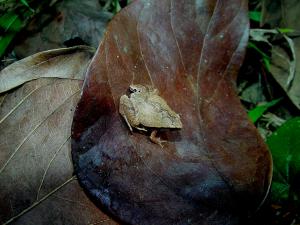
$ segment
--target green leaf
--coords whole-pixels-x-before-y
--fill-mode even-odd
[[[2,56],[5,52],[7,48],[13,39],[15,37],[16,33],[8,33],[4,35],[5,36],[0,37],[0,57],[2,57]]]
[[[263,62],[268,72],[270,72],[270,58],[268,57],[263,57]]]
[[[18,16],[17,14],[13,13],[7,13],[0,17],[0,27],[2,27],[3,28],[5,32],[10,31],[16,32],[20,31],[22,26],[22,22]]]
[[[113,4],[114,2],[114,13],[116,13],[120,11],[121,10],[121,6],[120,5],[119,0],[114,0]]]
[[[16,34],[16,33],[20,31],[22,27],[22,22],[17,14],[13,13],[6,13],[0,17],[0,28],[1,26],[3,30],[4,28],[4,33],[1,37],[0,35],[0,58],[4,54],[7,48],[11,42],[14,38]]]
[[[34,12],[34,9],[31,8],[26,0],[20,0],[20,2],[24,5],[32,12]]]
[[[273,159],[274,167],[274,174],[273,183],[272,194],[273,198],[278,199],[286,199],[288,195],[288,197],[300,196],[300,189],[297,187],[295,187],[298,182],[299,184],[300,168],[300,117],[296,117],[291,119],[285,123],[279,128],[269,137],[267,139],[267,143],[271,151]]]
[[[248,115],[251,121],[254,123],[271,107],[277,104],[281,99],[282,98],[280,98],[264,104],[262,105],[257,106],[253,109],[248,112]]]
[[[268,72],[269,70],[270,72],[270,62],[271,58],[265,53],[255,45],[256,44],[250,41],[248,44],[248,48],[251,48],[255,50],[261,55],[263,62],[263,63],[265,66]]]
[[[277,30],[281,33],[292,33],[296,31],[294,29],[286,28],[280,28]]]
[[[261,21],[261,12],[259,11],[250,11],[249,14],[249,18],[254,21],[259,22]]]
[[[252,48],[256,50],[263,58],[267,58],[270,59],[270,57],[256,46],[253,42],[250,41],[248,44],[248,48]]]
[[[275,201],[286,200],[288,199],[290,186],[287,184],[286,184],[279,182],[272,182],[271,192],[272,198]]]

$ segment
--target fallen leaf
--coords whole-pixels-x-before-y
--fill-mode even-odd
[[[261,83],[254,83],[243,89],[240,94],[240,99],[247,102],[254,104],[258,104],[258,103],[266,101],[266,97],[264,96],[263,91],[261,87]]]
[[[284,2],[280,0],[262,0],[262,15],[261,26],[265,25],[267,23],[269,24],[273,27],[279,27],[280,21],[283,14],[284,13],[285,15],[285,12],[283,8]]]
[[[58,49],[41,52],[28,57],[14,63],[3,69],[0,73],[0,93],[7,91],[20,85],[31,80],[43,77],[52,77],[63,78],[76,79],[83,80],[83,75],[87,68],[94,53],[94,48],[86,46],[77,46],[75,47]]]
[[[262,3],[262,25],[268,24],[272,26],[270,27],[277,28],[279,27],[284,28],[290,28],[299,29],[299,26],[297,26],[299,20],[298,17],[300,9],[300,5],[298,0],[291,0],[287,1],[277,0],[263,0]]]
[[[80,96],[82,83],[87,65],[92,55],[90,47],[76,47],[75,48],[54,50],[36,54],[13,64],[1,72],[0,80],[2,91],[15,87],[24,82],[23,75],[27,80],[36,79],[23,85],[0,95],[0,218],[0,224],[77,224],[81,225],[92,224],[117,224],[103,213],[87,198],[73,174],[73,167],[70,156],[71,124],[74,110]],[[46,78],[35,79],[44,76],[54,77],[75,78],[71,79]]]
[[[291,49],[292,54],[285,50],[285,47],[278,45],[273,47],[272,51],[272,55],[270,67],[270,71],[273,76],[283,89],[297,108],[300,109],[300,65],[299,61],[300,55],[300,38],[293,39],[293,40],[289,38],[289,43],[292,43],[293,49]]]
[[[103,224],[115,224],[95,207],[84,194],[73,175],[73,168],[70,156],[70,129],[73,112],[80,95],[81,82],[72,79],[39,79],[26,84],[7,95],[0,109],[0,146],[1,150],[0,165],[0,224],[90,224],[106,220]]]
[[[24,38],[22,38],[20,43],[16,46],[14,50],[17,56],[21,58],[31,55],[37,52],[58,48],[62,48],[68,46],[67,42],[71,40],[78,39],[77,44],[83,44],[95,47],[96,48],[101,40],[107,23],[111,18],[112,14],[102,10],[98,0],[83,1],[79,0],[63,0],[55,6],[56,16],[48,25],[42,24],[37,24],[41,21],[36,21],[36,23],[39,29],[33,30],[36,32],[31,31],[33,25],[28,26],[28,31],[29,37],[24,40]],[[42,29],[39,27],[42,26]]]
[[[254,41],[267,43],[268,45],[272,46],[272,45],[269,40],[269,39],[271,36],[280,33],[276,30],[274,29],[250,29],[250,39]]]
[[[270,68],[271,73],[275,79],[285,91],[291,100],[298,109],[300,109],[300,65],[299,61],[300,57],[300,40],[299,35],[289,35],[290,37],[283,35],[283,41],[278,44],[273,46],[272,50],[272,54]],[[293,31],[297,31],[300,25],[298,17],[300,16],[300,2],[295,0],[289,1],[274,1],[264,0],[264,7],[263,7],[266,12],[264,18],[264,23],[268,23],[270,25],[274,28],[280,27],[283,28],[289,28],[287,30]]]
[[[256,211],[264,200],[268,192],[271,180],[272,165],[269,151],[254,126],[249,120],[235,92],[235,81],[238,70],[242,62],[248,37],[248,21],[247,2],[234,0],[226,1],[165,1],[154,0],[150,1],[136,1],[120,12],[110,23],[104,38],[88,70],[82,97],[78,105],[73,122],[72,135],[72,154],[76,173],[81,184],[91,197],[124,223],[136,224],[243,224],[241,220]],[[128,91],[128,86],[133,84],[153,85],[174,111],[180,114],[183,128],[179,130],[159,130],[158,135],[166,141],[164,149],[150,141],[147,133],[135,131],[131,134],[125,122],[118,113],[119,98]]]

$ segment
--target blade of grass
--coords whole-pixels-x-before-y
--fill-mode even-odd
[[[32,12],[34,12],[34,9],[31,8],[26,0],[20,0],[20,2],[24,5]]]
[[[119,0],[114,0],[113,4],[114,2],[113,6],[114,4],[114,13],[116,13],[120,11],[121,10],[121,6],[120,5]]]
[[[257,47],[254,43],[250,41],[248,44],[248,48],[252,48],[258,52],[262,57],[263,62],[268,72],[269,70],[270,72],[270,62],[271,58],[265,53]]]
[[[263,62],[268,72],[270,72],[270,58],[264,57],[263,58]]]
[[[279,32],[284,34],[287,33],[292,33],[296,31],[294,29],[286,28],[278,28],[278,30]]]
[[[266,103],[262,105],[257,106],[253,109],[248,112],[248,115],[251,121],[254,123],[271,107],[275,105],[283,99],[281,97],[280,99],[276,99],[270,102]]]
[[[256,46],[253,42],[250,41],[248,44],[248,48],[252,48],[256,50],[259,54],[265,58],[269,58],[270,60],[270,57]]]

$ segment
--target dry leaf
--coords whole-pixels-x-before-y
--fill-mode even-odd
[[[70,156],[70,129],[73,112],[80,95],[81,81],[62,79],[50,79],[39,79],[26,84],[12,92],[7,94],[0,109],[0,147],[1,151],[0,164],[0,224],[91,224],[95,223],[104,224],[115,224],[89,201],[73,176],[73,168]]]
[[[280,27],[285,29],[290,30],[294,29],[296,31],[290,35],[290,37],[285,36],[282,42],[278,45],[273,46],[272,53],[271,63],[270,67],[270,71],[273,76],[283,89],[297,108],[300,109],[300,42],[299,31],[300,23],[299,19],[300,13],[300,2],[296,0],[286,1],[277,1],[264,0],[263,8],[265,12],[264,23],[268,23],[274,28]]]
[[[96,207],[85,195],[73,174],[73,168],[70,156],[70,132],[73,112],[80,96],[82,81],[87,66],[93,54],[90,47],[81,46],[72,48],[55,50],[39,53],[15,63],[3,70],[0,77],[1,91],[10,89],[32,79],[36,79],[27,83],[20,87],[0,95],[0,210],[0,224],[83,224],[116,224]],[[59,77],[71,79],[46,78],[38,79],[40,77]]]
[[[244,224],[241,220],[257,210],[265,198],[270,186],[272,166],[270,154],[254,126],[249,120],[235,92],[235,81],[238,70],[242,62],[248,37],[248,23],[247,2],[243,0],[217,1],[170,1],[151,0],[153,1],[135,1],[113,19],[88,71],[82,96],[75,114],[72,131],[72,151],[76,174],[81,184],[97,203],[101,204],[111,213],[128,224]],[[160,130],[158,134],[163,140],[167,140],[163,148],[149,141],[147,133],[135,131],[131,134],[125,122],[118,112],[120,96],[126,93],[131,83],[135,84],[152,85],[160,91],[160,95],[176,113],[180,114],[183,128],[176,130]]]
[[[298,0],[290,0],[286,1],[278,0],[263,0],[262,3],[262,26],[266,24],[270,24],[272,28],[278,28],[278,27],[282,28],[299,29],[299,26],[296,25],[300,22],[299,21],[298,16],[300,8],[300,5]]]
[[[77,46],[75,47],[58,49],[41,52],[28,57],[14,63],[3,69],[0,73],[0,93],[7,91],[20,85],[31,80],[43,77],[53,77],[62,78],[77,79],[82,80],[84,72],[85,72],[94,53],[94,48],[86,46]]]
[[[294,40],[288,39],[293,42],[294,49],[292,50],[294,57],[289,54],[285,49],[280,46],[273,46],[270,70],[271,73],[275,79],[280,85],[289,97],[290,99],[297,108],[300,109],[300,65],[299,61],[300,57],[300,38],[295,38]]]
[[[67,42],[73,39],[73,43],[89,45],[96,48],[102,38],[107,22],[112,18],[112,14],[102,10],[98,0],[91,0],[87,1],[77,0],[64,0],[56,4],[55,8],[56,14],[55,18],[53,18],[53,13],[49,16],[53,19],[48,25],[43,24],[42,30],[39,26],[36,32],[28,30],[29,37],[25,41],[22,36],[21,42],[16,46],[14,50],[17,56],[22,58],[41,51],[69,46]],[[40,19],[35,23],[38,27],[41,19]],[[31,23],[28,29],[31,29],[33,25]]]

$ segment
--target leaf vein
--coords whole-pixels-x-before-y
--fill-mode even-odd
[[[137,34],[139,47],[141,55],[143,61],[149,77],[152,85],[154,88],[154,83],[152,79],[150,71],[145,60],[144,55],[142,51],[142,48],[140,38],[139,29],[140,31],[139,27],[140,21],[139,23],[140,19],[140,18],[142,14],[142,11],[143,13],[145,6],[141,11],[138,17],[137,28]]]
[[[179,54],[181,62],[183,66],[185,73],[187,73],[187,71],[185,65],[183,61],[182,53],[178,43],[178,41],[175,34],[172,20],[172,12],[173,6],[172,8],[173,4],[172,3],[173,1],[171,0],[170,3],[170,21],[172,33],[174,37],[176,44],[176,45],[178,49]]]
[[[40,183],[37,193],[36,200],[40,199],[39,198],[40,191],[44,182],[46,175],[52,163],[58,154],[66,143],[70,140],[70,135],[60,146],[57,151],[56,151],[51,159],[48,164],[46,168],[46,170],[45,170]]]
[[[52,195],[71,182],[77,179],[75,178],[77,177],[73,176],[70,178],[62,184],[54,189],[54,190],[50,192],[45,196],[38,201],[36,201],[30,206],[22,211],[17,215],[8,220],[1,225],[7,225],[11,223],[22,216],[27,213],[31,210],[33,209],[44,201]]]
[[[71,95],[71,96],[64,100],[64,102],[60,105],[51,113],[38,124],[33,128],[33,130],[29,132],[29,133],[21,142],[17,147],[13,153],[10,156],[6,162],[0,170],[0,175],[3,172],[15,155],[16,155],[23,145],[32,135],[42,124],[54,114],[70,99],[80,92],[80,90],[79,90],[75,92]]]
[[[1,119],[0,120],[0,124],[6,120],[14,111],[24,103],[24,101],[37,91],[40,89],[53,84],[54,83],[50,83],[50,84],[45,85],[38,87],[37,87],[30,92],[19,102]],[[1,107],[1,103],[0,105]]]

